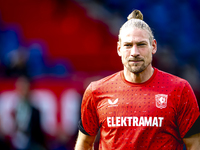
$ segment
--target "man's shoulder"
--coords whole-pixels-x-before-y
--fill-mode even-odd
[[[160,80],[164,80],[175,84],[175,83],[180,84],[184,84],[188,82],[188,81],[176,75],[174,75],[170,73],[157,69],[158,71],[158,78],[159,76]]]
[[[90,85],[94,88],[99,88],[103,86],[110,86],[108,85],[116,82],[117,82],[121,80],[121,72],[123,71],[119,71],[119,72],[114,73],[98,80],[96,81],[91,82],[91,84]]]

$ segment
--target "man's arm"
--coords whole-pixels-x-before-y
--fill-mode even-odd
[[[199,116],[193,125],[190,129],[186,134],[183,139],[184,142],[187,148],[187,150],[200,150],[200,116]]]
[[[196,133],[198,134],[195,134],[189,137],[185,138],[183,138],[183,140],[186,146],[187,150],[200,150],[200,133]]]
[[[75,147],[75,150],[93,150],[94,148],[94,143],[96,136],[92,136],[84,134],[80,131],[79,130],[78,136]]]

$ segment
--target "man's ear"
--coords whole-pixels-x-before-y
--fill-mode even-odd
[[[117,51],[119,56],[121,56],[121,45],[119,41],[117,43]]]
[[[157,50],[157,41],[154,39],[152,42],[152,54],[155,54]]]

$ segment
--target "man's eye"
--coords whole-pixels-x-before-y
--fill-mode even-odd
[[[133,46],[130,44],[126,44],[123,46],[128,47]]]
[[[139,43],[138,46],[143,46],[147,44],[144,43]]]

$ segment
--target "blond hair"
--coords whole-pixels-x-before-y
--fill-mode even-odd
[[[154,38],[153,34],[151,29],[147,23],[143,21],[143,13],[142,15],[141,11],[137,10],[134,10],[133,12],[129,14],[127,18],[129,20],[125,22],[120,29],[119,32],[118,39],[119,37],[119,43],[121,40],[121,36],[120,38],[121,32],[124,28],[128,28],[132,27],[135,28],[139,28],[145,30],[149,33],[149,39],[151,44]]]

